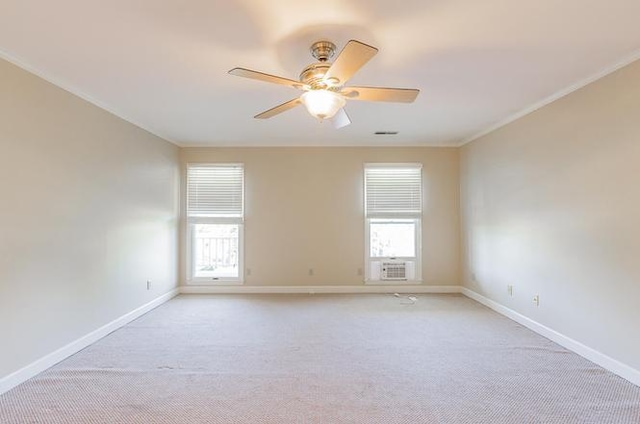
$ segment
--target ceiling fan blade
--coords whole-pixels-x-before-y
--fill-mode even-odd
[[[336,85],[343,85],[363,66],[378,52],[378,49],[355,40],[350,40],[345,46],[331,66],[325,75],[323,79],[337,79]]]
[[[348,87],[343,90],[342,93],[346,98],[353,100],[373,101],[382,102],[389,102],[412,103],[419,94],[420,90],[416,89],[391,88],[371,87]]]
[[[253,118],[260,119],[267,119],[284,112],[293,108],[302,103],[299,97],[295,99],[291,100],[268,110],[257,115]]]
[[[301,82],[256,71],[244,68],[236,67],[227,72],[232,75],[248,78],[271,83],[289,86],[293,88],[300,89],[304,89],[306,85]]]
[[[341,108],[332,119],[332,122],[335,128],[335,129],[339,129],[351,124],[351,120],[344,108]]]

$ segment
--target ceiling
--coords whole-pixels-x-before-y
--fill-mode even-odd
[[[0,15],[0,55],[11,61],[149,131],[181,146],[366,146],[456,145],[554,96],[640,56],[639,0],[405,0],[401,2],[386,0],[107,0],[3,0]],[[414,104],[373,103],[352,101],[346,106],[354,124],[339,130],[313,119],[302,106],[268,120],[253,120],[254,115],[295,97],[298,92],[290,88],[231,76],[226,72],[237,65],[295,79],[303,67],[313,61],[307,48],[317,39],[329,39],[341,47],[351,38],[379,47],[379,53],[348,83],[355,85],[419,88],[422,92]],[[399,131],[397,136],[374,136],[375,131]]]

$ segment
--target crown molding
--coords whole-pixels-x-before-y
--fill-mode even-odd
[[[457,145],[459,147],[463,146],[497,130],[540,109],[570,94],[595,82],[640,59],[640,50],[636,50],[630,55],[612,65],[607,67],[596,73],[565,88],[560,90],[549,96],[523,109],[476,133],[470,137],[461,140]]]
[[[0,49],[0,58],[32,74],[65,91],[115,116],[163,140],[180,147],[181,145],[175,141],[158,133],[158,132],[144,125],[129,117],[105,103],[98,100],[70,84],[66,83],[50,74],[39,69],[31,65],[19,58]]]

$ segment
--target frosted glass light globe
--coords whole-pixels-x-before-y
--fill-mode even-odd
[[[305,92],[301,97],[302,101],[311,115],[321,120],[332,118],[346,103],[346,99],[339,94],[332,91],[318,89]]]

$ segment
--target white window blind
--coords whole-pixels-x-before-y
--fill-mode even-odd
[[[422,211],[422,170],[421,165],[374,165],[370,164],[365,166],[365,178],[366,214],[367,218],[384,217],[411,217],[420,218]]]
[[[244,169],[241,164],[189,164],[187,171],[187,213],[189,217],[243,217],[243,210]]]

